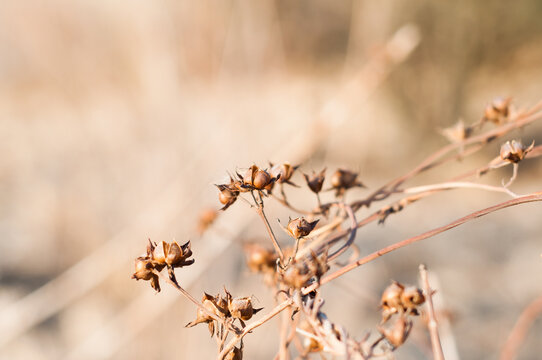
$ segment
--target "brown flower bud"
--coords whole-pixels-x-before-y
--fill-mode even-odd
[[[260,245],[256,244],[246,244],[244,247],[246,258],[247,264],[251,271],[256,272],[273,272],[275,271],[277,256],[274,252]]]
[[[511,102],[511,98],[497,98],[492,101],[492,103],[487,105],[484,111],[483,121],[490,121],[496,124],[500,124],[507,121],[510,113]]]
[[[452,143],[457,143],[469,138],[473,131],[473,128],[469,127],[466,127],[463,121],[459,120],[456,124],[450,127],[444,129],[440,132]]]
[[[401,295],[401,302],[405,311],[412,314],[417,314],[417,307],[421,305],[425,302],[425,298],[423,294],[422,290],[414,286],[407,286],[403,291]]]
[[[306,181],[308,186],[311,190],[313,192],[317,194],[322,190],[323,182],[324,184],[326,168],[325,168],[318,174],[314,172],[313,173],[310,177],[308,175],[304,174],[303,175]]]
[[[188,259],[192,254],[190,247],[190,241],[181,246],[176,242],[170,244],[163,241],[160,246],[153,250],[151,256],[154,264],[159,265],[166,265],[172,268],[182,267],[190,265],[194,263],[194,259]]]
[[[241,187],[250,190],[259,190],[270,189],[272,185],[277,179],[273,177],[266,171],[261,169],[256,165],[252,165],[247,171],[243,177],[239,175],[242,181]]]
[[[300,218],[290,219],[286,228],[286,230],[293,238],[298,239],[309,235],[319,221],[319,219],[312,222],[308,222],[304,217]]]
[[[507,142],[501,146],[500,155],[501,159],[513,163],[517,163],[522,160],[523,160],[527,153],[529,153],[534,147],[534,140],[529,147],[523,145],[521,141],[512,140]]]
[[[318,281],[329,268],[327,261],[326,253],[319,259],[313,251],[310,256],[310,257],[303,260],[293,260],[286,269],[280,272],[280,281],[284,284],[291,288],[300,289],[310,284],[312,280]]]
[[[387,287],[382,294],[381,299],[381,306],[383,310],[382,317],[382,322],[386,322],[392,314],[399,312],[403,310],[401,299],[402,294],[404,290],[404,286],[399,283],[395,281]]]
[[[242,298],[237,298],[231,299],[228,305],[228,309],[230,313],[233,318],[237,318],[245,321],[250,319],[255,314],[264,308],[253,308],[252,301],[251,297],[244,297]]]
[[[207,311],[220,317],[225,318],[225,309],[222,308],[217,304],[223,300],[220,296],[214,297],[206,293],[205,292],[202,300],[202,304]],[[211,337],[214,335],[214,329],[215,329],[213,316],[211,316],[201,308],[197,308],[197,316],[195,320],[185,325],[185,327],[192,327],[198,324],[203,323],[207,323]]]
[[[242,351],[240,348],[234,347],[224,358],[224,360],[242,360],[243,356]]]
[[[270,171],[273,177],[277,178],[277,182],[282,183],[287,183],[291,185],[298,186],[289,181],[293,175],[295,171],[300,165],[294,166],[287,162],[283,162],[285,163],[275,165],[271,164],[271,169]]]
[[[135,271],[131,278],[139,280],[151,281],[151,285],[153,289],[160,293],[160,287],[158,275],[154,271],[154,266],[151,259],[148,257],[138,257],[135,261]]]
[[[200,235],[204,233],[214,222],[218,216],[218,212],[214,209],[206,209],[200,212],[197,226],[197,230]]]
[[[407,340],[409,334],[412,327],[412,322],[402,315],[397,318],[391,327],[385,328],[379,327],[378,329],[394,349],[400,346]]]
[[[358,173],[343,169],[339,169],[332,175],[331,182],[332,186],[336,191],[336,195],[342,195],[348,189],[354,187],[365,187],[362,183],[357,180]]]
[[[225,206],[220,209],[225,210],[230,206],[236,201],[239,194],[239,190],[237,182],[230,178],[230,184],[222,184],[216,185],[220,192],[219,195],[219,201]]]

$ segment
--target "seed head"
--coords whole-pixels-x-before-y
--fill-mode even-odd
[[[498,125],[503,123],[507,121],[509,117],[511,108],[511,98],[503,98],[499,97],[494,99],[491,104],[487,105],[484,111],[483,121],[489,121],[494,123]]]
[[[385,328],[380,327],[378,328],[381,333],[386,339],[394,349],[402,345],[407,339],[409,335],[410,331],[412,327],[412,322],[403,315],[400,315],[394,322],[391,327]]]
[[[234,347],[224,358],[224,360],[242,360],[243,357],[242,350],[241,348]]]
[[[219,190],[219,200],[224,206],[220,209],[225,210],[230,206],[236,201],[239,194],[239,187],[237,183],[230,176],[230,184],[223,184],[215,185]]]
[[[252,304],[252,297],[243,297],[233,298],[231,294],[225,289],[229,313],[231,314],[231,317],[239,319],[245,321],[251,319],[253,315],[262,310],[264,308],[254,308]]]
[[[301,238],[309,235],[319,221],[319,219],[312,222],[307,221],[304,217],[300,218],[290,219],[286,228],[287,233],[291,236],[296,239],[300,239]]]
[[[407,313],[417,314],[417,308],[425,302],[425,298],[423,294],[422,290],[414,286],[407,286],[403,291],[401,295],[401,302],[404,309]]]
[[[522,144],[520,140],[517,141],[513,140],[507,142],[501,146],[500,155],[501,159],[513,163],[517,163],[524,159],[527,153],[529,153],[534,147],[534,140],[529,147]]]
[[[246,189],[253,190],[259,190],[270,189],[273,183],[279,179],[271,176],[266,170],[261,170],[258,166],[252,165],[247,171],[244,176],[237,175],[241,178],[241,187]]]
[[[460,119],[456,124],[450,127],[444,129],[440,132],[452,143],[457,143],[469,138],[473,131],[473,128],[465,126],[464,122]]]
[[[250,270],[254,272],[274,273],[276,266],[277,255],[272,251],[258,244],[252,243],[244,246],[247,264]]]
[[[151,281],[151,287],[160,293],[160,287],[158,275],[154,271],[155,268],[152,261],[149,257],[138,257],[135,261],[135,271],[131,278],[138,280]]]
[[[311,190],[313,192],[317,194],[322,190],[323,182],[324,184],[326,168],[325,168],[319,173],[315,173],[314,171],[310,177],[306,174],[303,174],[308,186]]]
[[[332,188],[336,190],[336,196],[342,195],[348,189],[354,187],[365,187],[362,183],[357,180],[358,173],[343,169],[338,169],[333,174],[331,180]]]
[[[291,182],[290,181],[291,177],[292,177],[295,171],[300,165],[293,166],[288,162],[283,162],[285,163],[275,165],[271,164],[271,169],[270,171],[273,177],[277,178],[277,183],[287,183],[291,185],[298,186]]]

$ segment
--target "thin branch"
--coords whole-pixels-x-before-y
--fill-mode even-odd
[[[468,222],[496,211],[513,206],[533,202],[542,201],[542,192],[537,192],[532,194],[513,199],[472,213],[441,227],[436,228],[421,234],[401,241],[383,248],[352,263],[323,278],[319,284],[315,283],[303,290],[303,294],[307,294],[320,286],[329,282],[356,268],[388,253],[411,244],[434,236]]]
[[[506,186],[502,187],[488,185],[469,182],[446,182],[442,183],[427,185],[408,188],[403,190],[402,192],[408,194],[413,194],[431,191],[438,190],[447,190],[461,188],[467,188],[484,190],[489,191],[505,193],[509,195],[514,198],[520,197],[518,195],[509,190]]]
[[[264,212],[264,204],[260,194],[259,202],[257,201],[252,191],[251,193],[252,197],[257,205],[256,210],[258,214],[264,223],[270,238],[276,251],[279,256],[281,263],[284,263],[284,255],[282,250],[275,236],[267,218]]]
[[[535,320],[542,312],[542,296],[539,296],[524,309],[510,333],[502,349],[500,356],[500,360],[512,360],[516,358],[518,351],[526,336],[528,331]]]
[[[241,330],[236,327],[232,324],[226,324],[226,322],[215,314],[207,309],[188,292],[183,288],[175,281],[172,280],[166,275],[162,272],[156,272],[163,280],[170,284],[179,291],[179,292],[193,303],[207,315],[211,317],[219,323],[229,328],[232,332],[237,333],[241,333]]]
[[[240,334],[236,335],[224,348],[218,356],[217,359],[222,360],[235,345],[246,335],[256,328],[262,325],[287,308],[293,303],[293,299],[288,299],[278,305],[267,314],[261,318],[247,325]]]
[[[441,345],[438,330],[438,325],[435,314],[432,298],[433,293],[429,283],[426,266],[422,263],[419,267],[420,275],[423,289],[425,294],[428,311],[428,323],[427,325],[429,330],[433,354],[435,360],[444,360],[444,356]]]

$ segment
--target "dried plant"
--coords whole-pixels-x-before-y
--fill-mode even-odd
[[[300,359],[310,358],[314,354],[340,356],[349,359],[366,359],[387,356],[408,341],[413,328],[419,324],[413,320],[420,315],[427,321],[434,357],[439,360],[444,358],[440,344],[436,313],[431,299],[435,291],[430,288],[425,266],[420,266],[421,288],[393,281],[382,292],[380,305],[381,321],[373,327],[374,331],[357,339],[346,331],[344,327],[328,318],[323,309],[324,303],[319,288],[348,272],[390,252],[446,231],[477,218],[508,207],[542,200],[542,191],[520,196],[509,189],[517,175],[518,163],[542,155],[542,147],[534,144],[525,147],[520,140],[507,141],[488,163],[437,183],[406,187],[405,183],[427,171],[470,156],[513,131],[542,118],[542,102],[527,110],[515,110],[511,98],[494,100],[483,112],[481,120],[470,125],[460,121],[454,126],[442,131],[451,143],[432,154],[409,172],[377,188],[363,198],[347,202],[345,195],[354,187],[365,187],[358,179],[358,173],[347,169],[337,169],[330,177],[328,190],[334,190],[335,200],[322,204],[319,195],[326,181],[326,169],[304,176],[307,188],[303,189],[293,182],[298,167],[286,162],[275,165],[271,164],[268,170],[252,164],[242,175],[236,170],[227,183],[217,185],[219,201],[224,212],[241,197],[257,212],[263,223],[271,244],[249,243],[244,245],[248,269],[263,276],[277,305],[258,318],[254,316],[263,309],[255,307],[255,298],[246,294],[234,297],[228,290],[214,296],[204,293],[202,301],[198,301],[179,285],[175,277],[175,269],[194,264],[189,241],[183,245],[163,242],[159,245],[150,241],[144,255],[136,258],[133,279],[149,281],[156,291],[160,291],[160,276],[197,306],[196,319],[185,326],[190,327],[200,324],[207,324],[210,333],[217,341],[218,352],[217,359],[243,359],[243,342],[246,336],[281,313],[280,344],[276,359],[289,359],[295,350]],[[388,217],[401,212],[411,204],[437,193],[462,188],[499,192],[512,199],[469,214],[445,225],[385,247],[371,254],[360,257],[355,242],[358,229],[373,222],[383,223]],[[283,247],[276,237],[266,214],[264,204],[277,199],[289,214],[302,213],[302,217],[289,218],[287,225],[281,227],[295,243]],[[293,186],[290,190],[316,193],[318,205],[314,210],[300,210],[291,204],[284,189],[285,184]],[[477,181],[490,171],[509,165],[513,166],[513,176],[505,185],[487,185]],[[218,213],[208,210],[200,219],[199,230],[204,231],[212,225]],[[378,209],[362,219],[357,218],[358,211],[380,202]],[[353,254],[346,263],[338,258],[351,249]],[[387,203],[383,202],[393,195],[400,195],[401,199]],[[280,187],[280,197],[273,193],[276,186]]]

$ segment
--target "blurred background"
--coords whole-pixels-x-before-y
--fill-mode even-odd
[[[133,259],[144,251],[147,239],[184,242],[191,239],[197,263],[177,274],[179,279],[198,299],[204,291],[215,294],[226,284],[234,295],[255,295],[260,306],[272,307],[270,291],[244,265],[242,241],[261,239],[265,231],[245,203],[238,201],[203,237],[195,230],[201,208],[219,208],[215,184],[226,180],[228,171],[280,161],[302,162],[302,172],[346,166],[358,172],[369,189],[349,193],[352,200],[407,171],[447,141],[437,131],[463,118],[467,123],[479,120],[487,103],[497,96],[513,96],[519,109],[530,106],[542,98],[542,2],[535,0],[470,2],[398,1],[250,0],[152,1],[25,0],[0,2],[0,292],[0,359],[209,359],[217,355],[205,325],[188,330],[183,326],[195,317],[195,308],[166,284],[157,296],[147,283],[132,281]],[[438,282],[438,293],[450,320],[448,359],[494,359],[523,307],[542,293],[541,272],[540,205],[532,204],[503,211],[396,252],[360,268],[322,289],[327,315],[359,339],[379,323],[378,298],[391,279],[416,284],[418,263],[426,263]],[[469,212],[507,199],[506,195],[464,190],[429,198],[388,219],[384,226],[369,225],[358,232],[357,242],[363,254],[450,221]],[[270,359],[277,353],[277,323],[270,323],[245,339],[245,359]],[[398,359],[431,359],[426,329],[417,321],[410,341],[396,353]],[[484,164],[497,155],[500,144],[492,144],[479,154],[424,178],[427,183]],[[541,166],[534,160],[523,164],[513,190],[520,194],[540,190]],[[539,321],[532,329],[520,353],[522,359],[536,359],[542,351],[542,325]],[[287,192],[300,207],[313,208],[314,200],[306,189]],[[510,136],[542,142],[542,126],[534,125]],[[268,209],[273,224],[296,214],[270,203]],[[496,185],[510,175],[507,169],[489,176],[485,182]],[[293,181],[303,183],[298,173]]]

